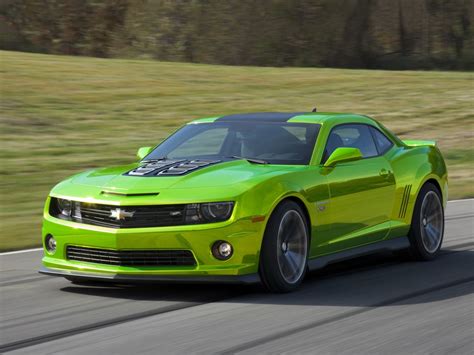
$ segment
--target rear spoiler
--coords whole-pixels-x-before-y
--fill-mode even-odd
[[[410,147],[427,146],[436,146],[436,142],[435,141],[427,140],[403,140],[403,143],[406,145]]]

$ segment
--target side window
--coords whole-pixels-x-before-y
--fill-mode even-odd
[[[210,155],[217,155],[219,154],[225,138],[226,138],[229,129],[225,127],[216,128],[208,129],[204,131],[199,133],[193,137],[183,143],[174,150],[167,158],[177,158],[189,156]],[[201,144],[206,141],[205,145]]]
[[[371,130],[373,134],[375,142],[376,143],[379,154],[381,155],[388,151],[393,145],[393,143],[381,132],[377,129],[371,126]]]
[[[377,156],[378,152],[373,138],[369,128],[367,125],[359,124],[349,124],[345,125],[336,126],[331,132],[329,136],[323,158],[323,164],[335,150],[340,147],[349,147],[358,148],[364,158]]]

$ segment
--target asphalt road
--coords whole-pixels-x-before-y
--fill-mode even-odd
[[[0,300],[1,304],[0,351],[25,354],[65,353],[70,354],[115,354],[262,353],[407,354],[474,354],[474,200],[449,202],[446,215],[446,230],[442,255],[433,262],[405,262],[392,255],[377,255],[335,265],[310,275],[301,289],[294,293],[282,295],[265,294],[259,287],[167,285],[147,287],[76,286],[61,278],[54,278],[37,274],[42,251],[0,255]]]

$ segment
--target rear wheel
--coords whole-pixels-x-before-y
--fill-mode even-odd
[[[306,273],[308,252],[309,238],[308,228],[304,213],[299,205],[292,201],[284,201],[275,209],[270,218],[264,235],[260,259],[259,272],[263,283],[269,291],[278,293],[289,292],[297,288],[301,283]]]
[[[416,201],[409,235],[410,245],[410,253],[416,260],[430,260],[436,257],[440,250],[444,234],[444,211],[442,203],[442,199],[438,190],[433,184],[427,183],[422,188]]]

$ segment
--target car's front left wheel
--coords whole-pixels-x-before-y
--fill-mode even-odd
[[[270,217],[264,235],[260,257],[259,273],[264,285],[269,291],[278,293],[289,292],[297,288],[303,280],[306,272],[307,266],[309,239],[308,226],[304,213],[299,205],[291,200],[280,203]]]

